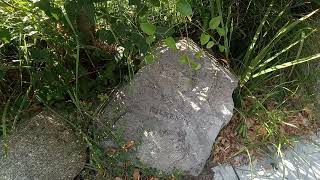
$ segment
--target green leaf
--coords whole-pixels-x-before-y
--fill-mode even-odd
[[[57,13],[51,12],[51,16],[56,20],[58,21],[59,19],[59,17]]]
[[[308,62],[313,60],[317,60],[320,59],[320,53],[319,53],[311,56],[299,59],[298,59],[288,62],[281,64],[275,65],[266,69],[262,70],[259,72],[253,75],[252,78],[255,78],[262,75],[272,72],[277,70],[286,68],[299,64]],[[250,79],[245,79],[246,81],[244,82],[246,82]]]
[[[169,37],[164,40],[165,45],[167,45],[170,49],[177,50],[176,42],[175,41],[173,37]]]
[[[116,42],[116,40],[114,36],[113,35],[111,30],[107,30],[107,29],[102,28],[100,29],[96,32],[96,34],[99,40],[104,41],[111,44]]]
[[[219,45],[219,50],[220,52],[224,52],[225,50],[225,46]]]
[[[11,35],[9,31],[10,30],[4,29],[0,29],[0,41],[4,42],[5,43],[9,43],[11,39]]]
[[[192,69],[197,71],[197,70],[201,69],[201,64],[196,62],[191,61],[193,62],[191,62],[191,67]]]
[[[193,13],[192,9],[189,3],[185,0],[181,0],[179,1],[178,1],[176,5],[177,11],[181,13],[184,16],[191,16]]]
[[[215,17],[210,20],[209,24],[209,28],[212,29],[216,29],[220,24],[222,19],[221,16],[217,16],[219,17]]]
[[[225,34],[225,29],[223,28],[217,27],[216,29],[218,33],[220,36],[224,36]]]
[[[146,38],[146,42],[150,45],[155,41],[156,37],[154,36],[150,36]]]
[[[139,22],[142,23],[147,23],[148,22],[148,18],[145,16],[139,16]]]
[[[204,45],[208,43],[210,39],[210,35],[206,34],[207,33],[202,33],[200,37],[200,41],[201,45]]]
[[[152,25],[154,24],[146,23],[141,23],[140,26],[141,30],[145,33],[151,36],[155,34],[156,30],[156,26]]]
[[[181,55],[179,58],[179,62],[182,64],[189,64],[190,61],[188,55],[184,54],[185,55]]]
[[[215,43],[213,41],[209,41],[206,46],[207,49],[211,49],[213,47]]]
[[[151,54],[149,54],[145,56],[145,61],[148,65],[149,64],[153,63],[155,59],[153,55]]]

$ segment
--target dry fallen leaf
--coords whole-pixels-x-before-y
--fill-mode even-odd
[[[135,141],[128,141],[122,148],[126,151],[130,150],[134,145],[135,143]]]

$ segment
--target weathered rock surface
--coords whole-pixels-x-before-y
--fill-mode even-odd
[[[250,165],[246,165],[238,167],[233,167],[229,165],[223,165],[215,167],[212,169],[214,173],[214,180],[252,180],[250,179],[264,180],[268,179],[275,180],[283,179],[294,180],[316,180],[320,179],[320,137],[319,133],[313,136],[310,140],[302,140],[295,145],[294,148],[283,152],[283,159],[277,155],[268,157],[252,162],[252,168]]]
[[[233,113],[233,102],[232,95],[233,91],[237,85],[237,79],[227,70],[218,64],[214,58],[205,52],[198,60],[195,55],[200,49],[190,40],[184,39],[177,42],[178,51],[169,50],[167,47],[160,47],[155,50],[155,54],[158,58],[154,63],[146,66],[137,73],[131,84],[121,89],[117,94],[115,100],[108,105],[102,114],[101,118],[105,123],[113,121],[115,127],[123,129],[124,137],[128,140],[133,140],[140,143],[137,152],[137,157],[141,162],[169,173],[176,169],[192,175],[198,175],[204,166],[209,156],[215,139],[221,128],[228,123]],[[181,64],[178,59],[183,55],[187,55],[192,60],[202,65],[199,70],[191,70],[188,65]]]
[[[0,167],[0,180],[68,180],[72,179],[81,171],[84,166],[86,158],[85,149],[85,145],[73,134],[72,130],[65,127],[60,119],[45,112],[43,112],[22,124],[8,138],[9,150],[7,157],[1,156]],[[3,145],[1,143],[0,150],[3,150]]]

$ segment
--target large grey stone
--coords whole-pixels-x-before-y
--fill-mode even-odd
[[[86,158],[85,147],[81,140],[74,135],[71,129],[66,128],[58,117],[51,115],[46,112],[42,112],[19,126],[16,131],[11,134],[8,138],[9,151],[7,157],[2,156],[0,163],[0,179],[3,180],[71,180],[81,171],[84,166]],[[1,144],[0,149],[3,149],[3,144]]]
[[[279,157],[276,153],[272,156],[268,156],[262,159],[253,161],[251,165],[245,165],[238,167],[233,167],[230,165],[221,165],[213,168],[214,176],[214,180],[220,179],[229,180],[249,180],[253,179],[260,180],[265,180],[269,179],[274,180],[282,179],[293,180],[316,180],[320,179],[320,134],[316,134],[309,140],[303,139],[296,144],[293,148],[283,152],[283,157]]]
[[[197,59],[194,55],[200,51],[199,47],[189,39],[183,39],[176,43],[179,50],[175,51],[171,50],[164,46],[161,46],[154,51],[157,58],[155,62],[142,68],[136,75],[131,84],[124,87],[118,92],[114,101],[109,103],[102,114],[101,119],[106,123],[114,123],[114,127],[122,129],[127,140],[133,140],[140,143],[137,149],[137,157],[141,162],[169,173],[176,169],[192,175],[198,175],[204,167],[205,163],[209,156],[216,137],[222,127],[228,123],[233,113],[233,103],[232,94],[237,84],[237,79],[225,68],[218,64],[215,58],[206,53]],[[188,65],[181,64],[178,59],[183,55],[188,55],[191,60],[201,64],[201,68],[196,71],[190,69]]]

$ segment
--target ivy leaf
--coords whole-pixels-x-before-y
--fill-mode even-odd
[[[219,50],[220,52],[224,52],[225,50],[225,46],[219,45]]]
[[[220,36],[224,36],[225,34],[225,29],[223,28],[217,27],[216,29],[218,33]]]
[[[144,57],[146,58],[144,58],[146,63],[149,64],[153,63],[154,61],[154,56],[151,54],[149,54]]]
[[[9,43],[11,39],[11,35],[9,31],[10,30],[4,29],[0,29],[0,41],[4,42],[5,43]]]
[[[173,37],[169,37],[164,40],[165,45],[167,45],[170,49],[177,50],[176,42],[175,41]]]
[[[188,56],[185,54],[183,56],[182,54],[179,58],[179,62],[182,64],[189,64],[190,61]]]
[[[146,42],[150,45],[155,41],[156,37],[154,36],[150,36],[146,38]]]
[[[209,28],[212,29],[216,29],[220,24],[222,19],[221,16],[217,16],[219,17],[212,18],[209,23]]]
[[[181,0],[179,1],[178,1],[176,5],[177,11],[181,13],[184,16],[191,16],[193,13],[192,9],[189,3],[185,0]]]
[[[204,45],[208,43],[210,39],[210,35],[206,34],[207,33],[202,33],[200,37],[200,41],[201,45]]]
[[[213,41],[209,41],[206,46],[207,49],[211,49],[214,45],[214,42]]]
[[[148,35],[152,36],[153,35],[155,34],[156,30],[156,26],[152,25],[154,24],[146,23],[141,23],[140,26],[141,30]]]

